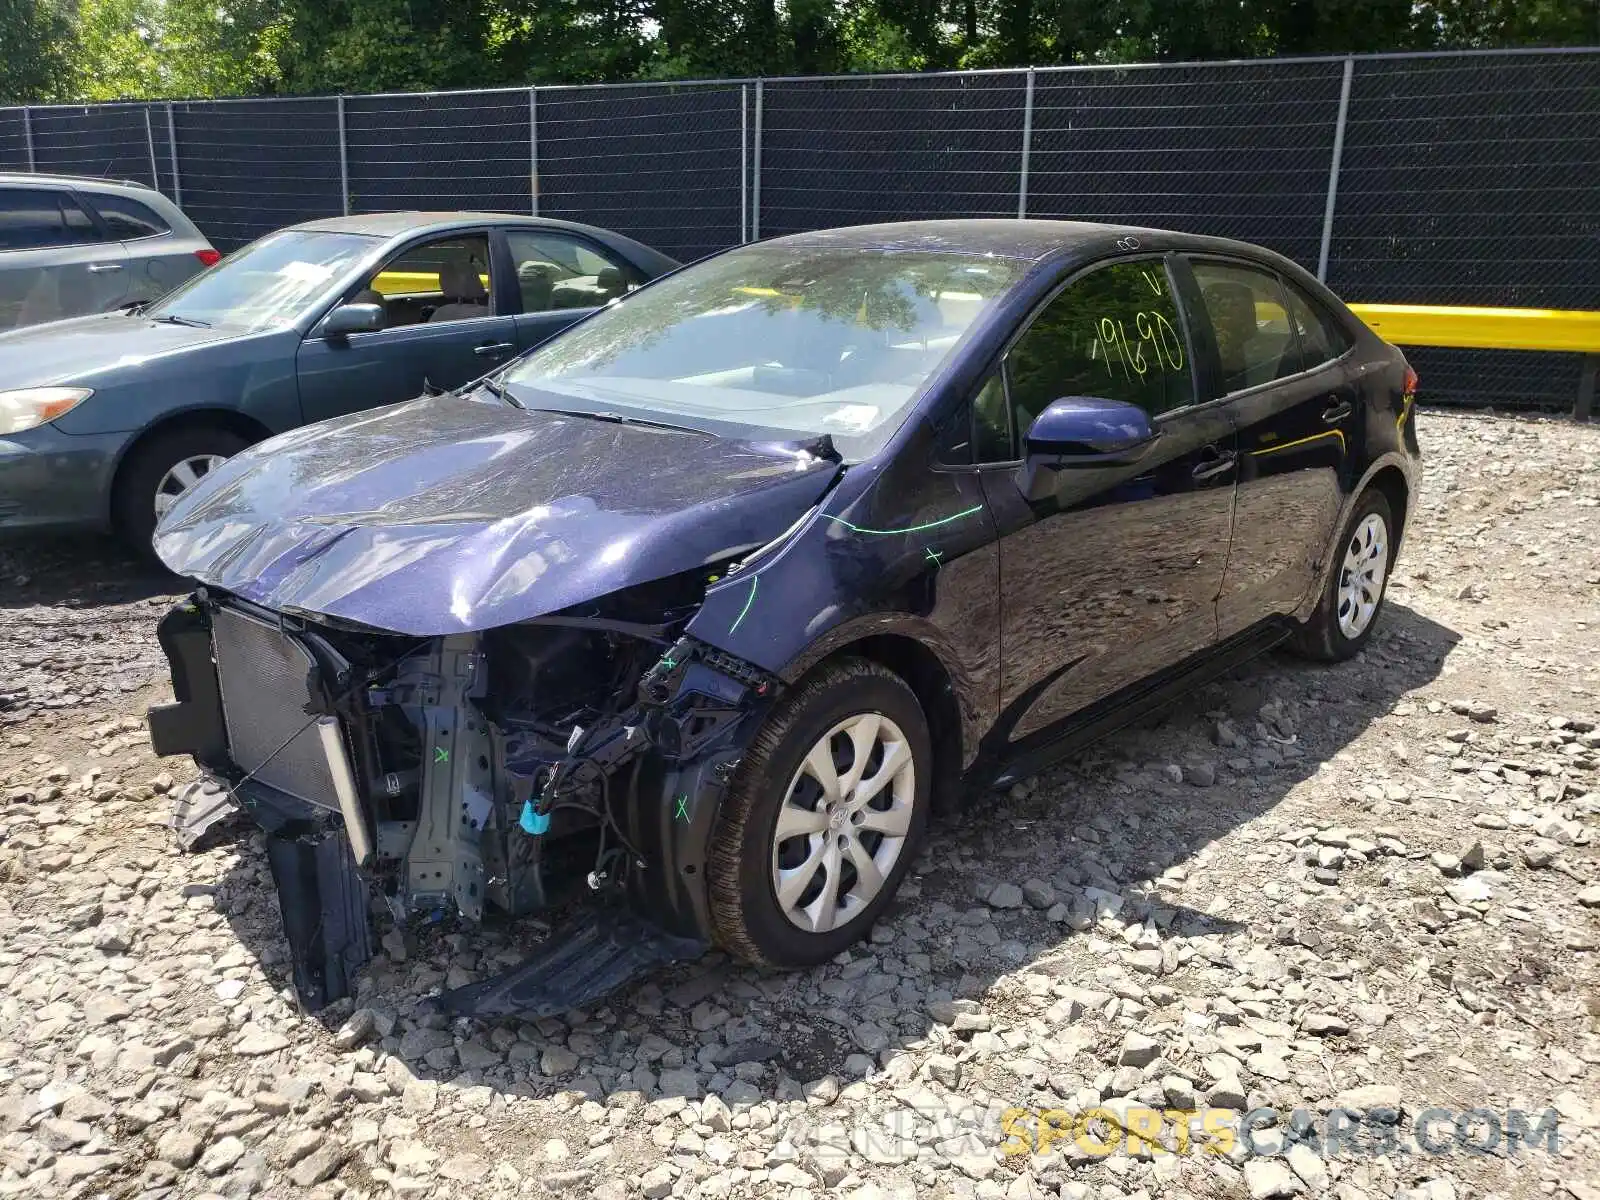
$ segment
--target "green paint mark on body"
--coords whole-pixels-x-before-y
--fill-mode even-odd
[[[674,816],[676,820],[687,823],[690,819],[690,815],[687,804],[688,798],[687,794],[681,794],[676,799]]]
[[[449,763],[449,752],[447,748],[442,746],[437,746],[434,751],[434,762],[438,764]]]
[[[860,534],[872,536],[886,536],[913,533],[942,526],[978,513],[984,507],[980,504],[940,519],[903,528],[886,530],[863,528],[837,516],[828,516],[827,519],[842,525]]]
[[[739,615],[730,627],[729,631],[730,635],[737,630],[750,610],[756,595],[758,582],[758,577],[752,576],[750,591],[744,606]]]
[[[941,562],[943,551],[935,551],[930,547],[925,547],[925,555],[926,559],[932,562],[936,569],[943,564]]]

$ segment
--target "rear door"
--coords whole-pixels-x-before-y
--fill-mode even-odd
[[[386,311],[386,328],[335,339],[321,337],[316,327],[302,343],[297,359],[302,414],[307,422],[414,398],[430,387],[444,389],[457,388],[508,360],[516,351],[516,315],[508,312],[498,259],[491,256],[489,230],[475,230],[419,240],[393,255],[342,298],[342,302],[379,303]]]
[[[1292,293],[1281,277],[1266,266],[1242,260],[1193,255],[1189,257],[1199,325],[1212,359],[1215,396],[1223,401],[1238,431],[1240,456],[1234,536],[1217,608],[1220,631],[1224,637],[1263,619],[1293,611],[1313,587],[1340,509],[1341,479],[1348,469],[1357,422],[1357,393],[1345,367],[1323,340],[1321,349],[1310,344],[1305,297]]]
[[[639,270],[599,243],[562,230],[516,227],[504,231],[520,312],[516,324],[519,351],[529,350],[612,299],[625,294],[645,282]]]
[[[9,328],[110,310],[122,303],[128,291],[126,251],[67,189],[26,186],[0,187],[0,328]]]
[[[118,193],[79,192],[79,196],[98,216],[112,238],[120,242],[127,254],[126,289],[125,301],[152,301],[160,298],[203,268],[204,264],[198,252],[210,247],[203,241],[180,236],[158,212],[149,205]]]

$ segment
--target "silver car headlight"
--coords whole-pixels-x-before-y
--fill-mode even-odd
[[[0,391],[0,435],[19,433],[58,419],[93,395],[93,389],[66,387],[38,387]]]

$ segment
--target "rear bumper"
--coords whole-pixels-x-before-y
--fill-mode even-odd
[[[18,434],[0,437],[0,532],[23,532],[72,529],[103,530],[109,526],[109,494],[116,467],[129,434],[69,435],[47,425]]]

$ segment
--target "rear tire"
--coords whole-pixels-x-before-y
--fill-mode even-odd
[[[1378,489],[1370,489],[1361,496],[1343,530],[1332,569],[1317,609],[1289,644],[1302,656],[1321,661],[1342,661],[1358,654],[1370,639],[1380,617],[1395,553],[1395,523],[1387,497]]]
[[[930,804],[933,756],[926,718],[914,693],[900,677],[867,659],[847,658],[820,667],[777,706],[753,741],[724,800],[713,840],[706,881],[716,942],[744,962],[801,968],[826,961],[865,935],[890,902],[920,846]]]
[[[157,433],[141,441],[130,453],[119,472],[112,499],[112,521],[118,536],[129,548],[149,559],[156,559],[150,542],[158,520],[157,492],[176,498],[184,489],[181,484],[192,476],[196,481],[221,461],[248,447],[252,441],[235,432],[215,426],[190,426]]]

